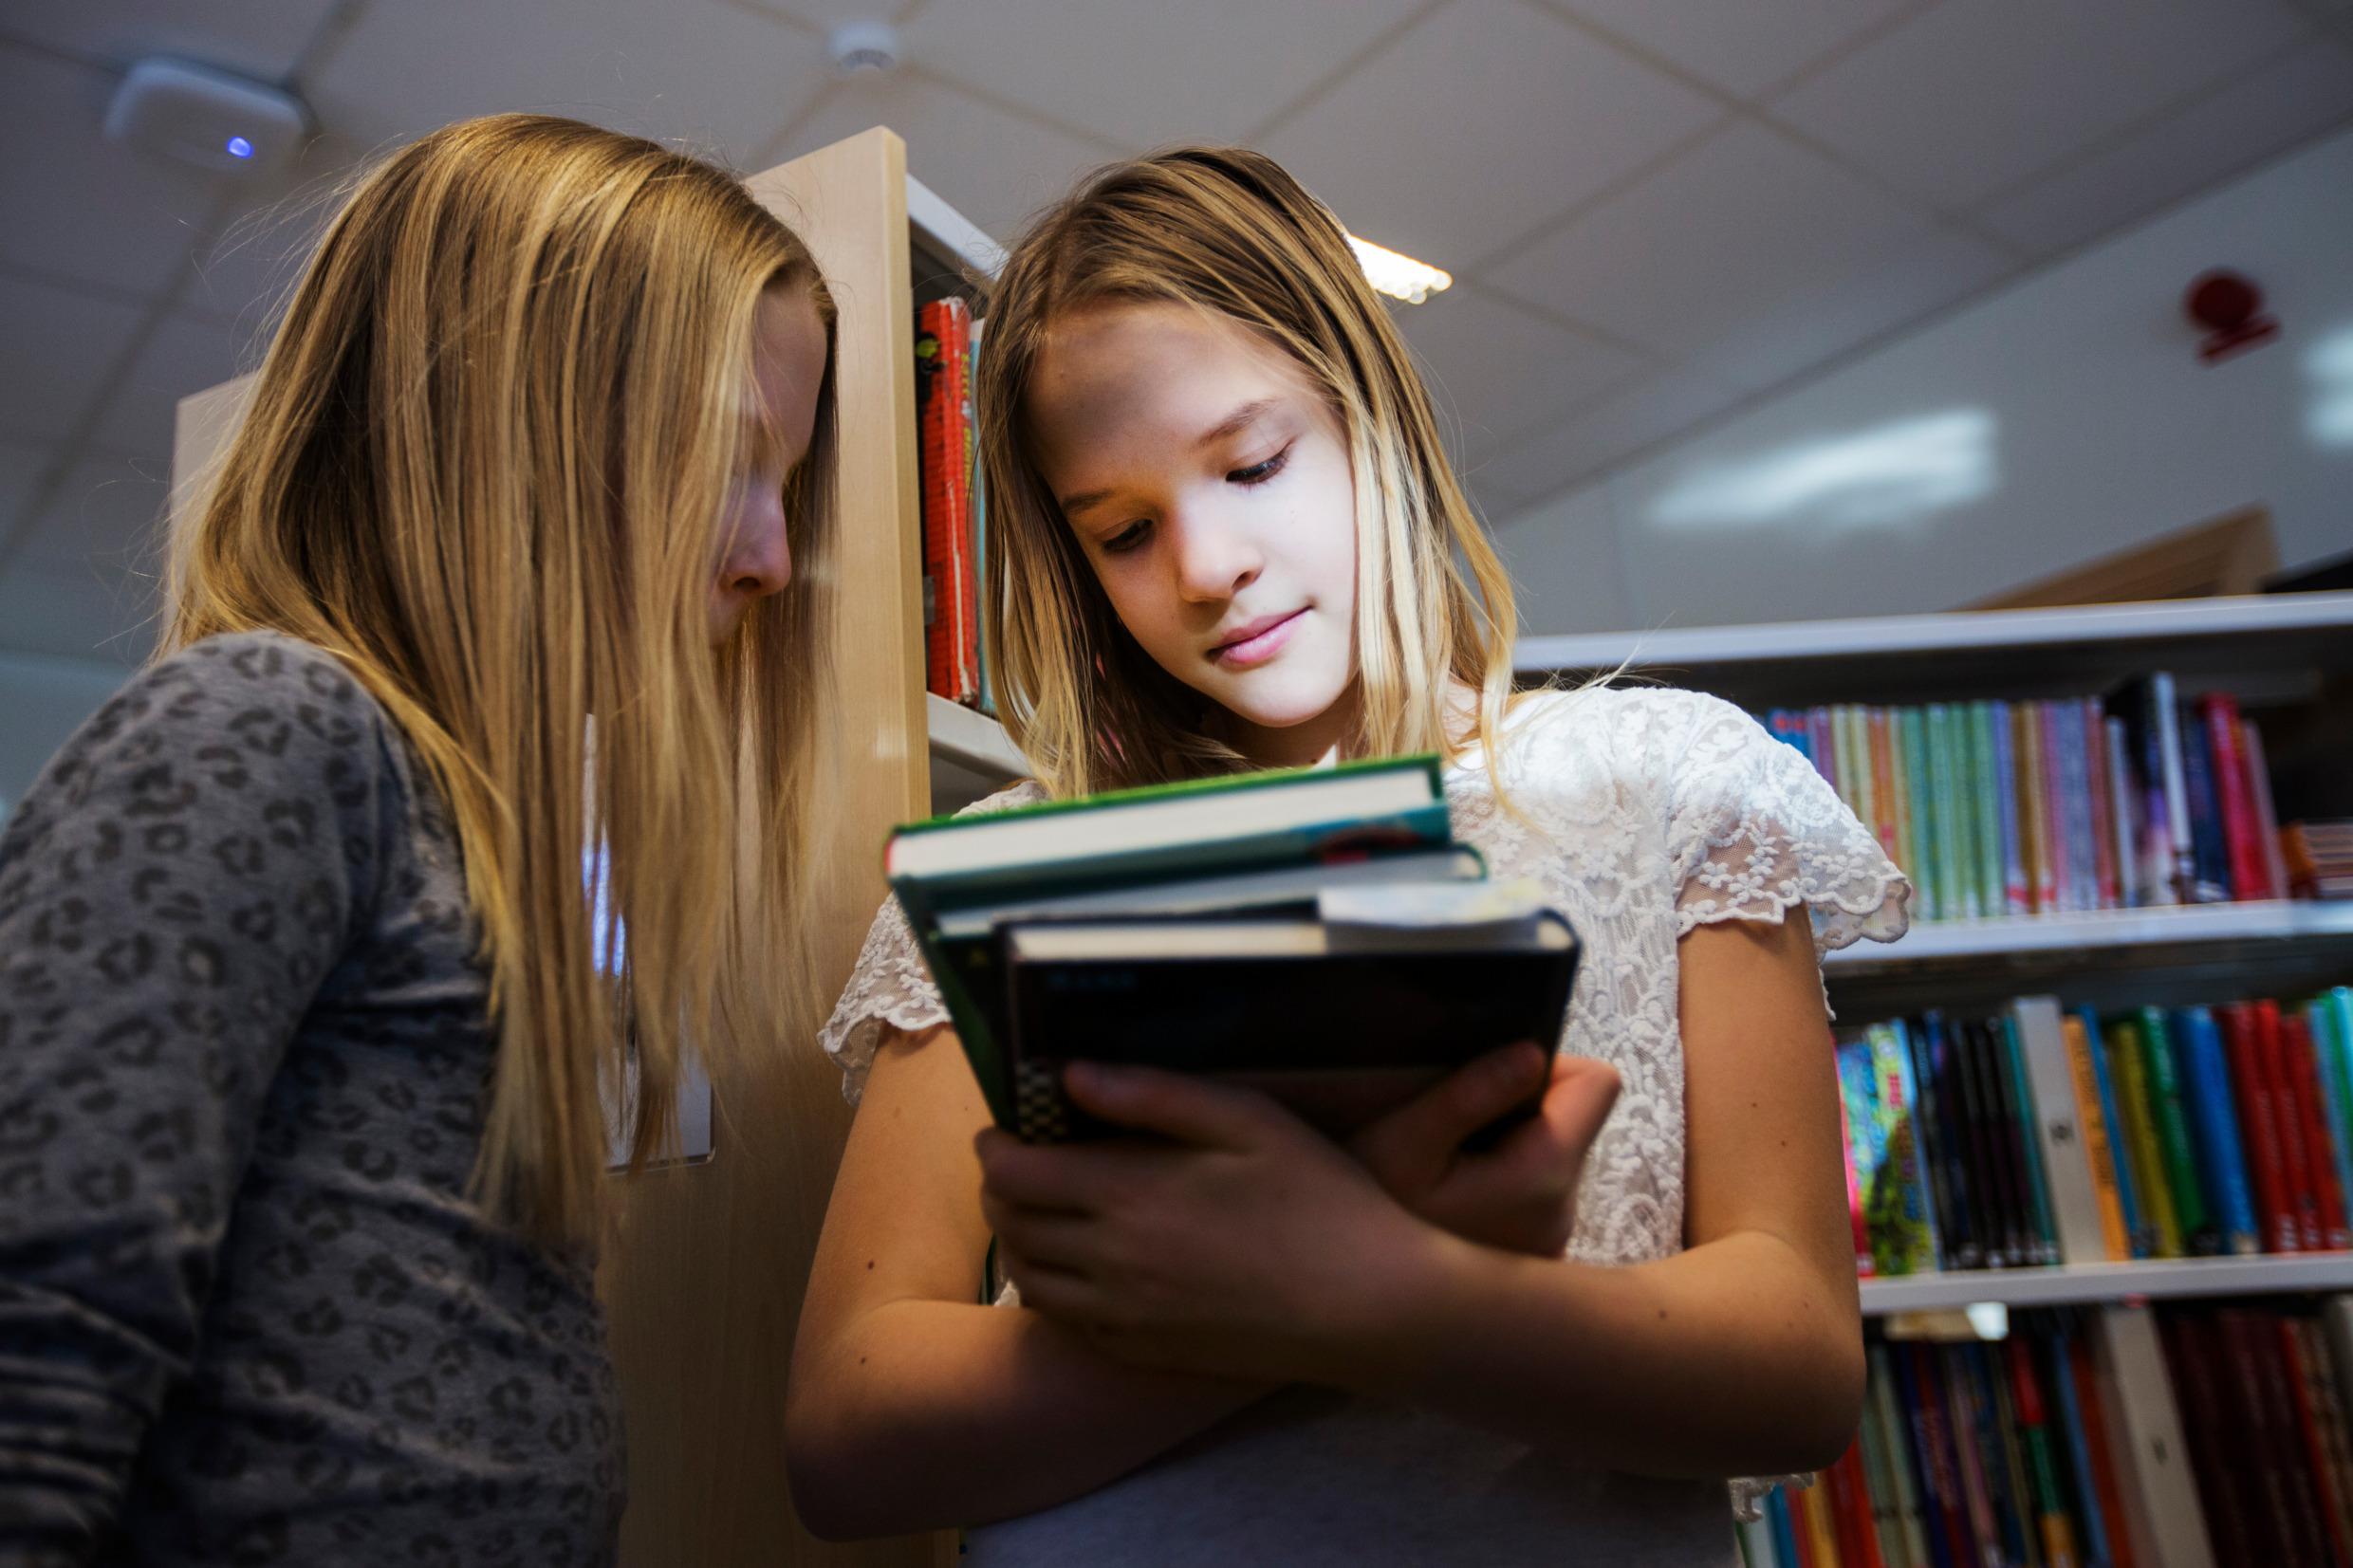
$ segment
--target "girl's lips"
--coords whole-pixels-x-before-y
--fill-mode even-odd
[[[1287,644],[1299,619],[1306,612],[1304,607],[1263,627],[1246,637],[1222,645],[1212,652],[1211,660],[1227,668],[1248,668],[1269,660]]]

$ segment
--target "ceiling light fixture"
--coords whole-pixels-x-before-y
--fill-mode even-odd
[[[1449,272],[1350,234],[1346,236],[1371,286],[1379,292],[1411,304],[1425,303],[1431,295],[1450,288],[1453,279]]]

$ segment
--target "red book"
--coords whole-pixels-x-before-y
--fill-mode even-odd
[[[1886,1568],[1880,1548],[1858,1438],[1852,1440],[1834,1466],[1824,1475],[1828,1486],[1841,1568]]]
[[[2353,1560],[2353,1429],[2348,1429],[2346,1412],[2325,1335],[2318,1320],[2308,1317],[2286,1319],[2300,1348],[2309,1401],[2317,1417],[2325,1449],[2322,1487],[2331,1509],[2332,1535],[2343,1542],[2347,1560]]]
[[[2306,1469],[2303,1441],[2289,1390],[2275,1312],[2232,1309],[2218,1315],[2237,1376],[2245,1381],[2239,1394],[2250,1406],[2260,1447],[2259,1454],[2241,1454],[2240,1466],[2255,1465],[2253,1500],[2270,1510],[2270,1527],[2280,1547],[2280,1554],[2265,1561],[2323,1563],[2328,1556],[2321,1522],[2322,1503],[2311,1474]]]
[[[2160,1312],[2158,1319],[2167,1373],[2179,1403],[2183,1436],[2191,1450],[2191,1464],[2216,1562],[2235,1565],[2280,1562],[2282,1556],[2269,1545],[2270,1511],[2247,1496],[2245,1469],[2251,1463],[2262,1463],[2250,1408],[2227,1392],[2241,1382],[2235,1366],[2226,1374],[2226,1351],[2219,1333],[2206,1314]]]
[[[1855,1162],[1851,1125],[1845,1103],[1845,1096],[1839,1097],[1843,1158],[1852,1237],[1859,1278],[1870,1278],[1876,1274],[1876,1264],[1869,1242],[1867,1217]]]
[[[917,310],[917,418],[925,594],[927,689],[951,701],[972,705],[979,699],[978,591],[973,553],[971,327],[970,308],[961,298],[952,297],[920,304]]]
[[[2303,1126],[2309,1182],[2317,1197],[2320,1233],[2311,1249],[2344,1250],[2353,1244],[2353,1227],[2349,1227],[2346,1204],[2334,1157],[2334,1143],[2326,1119],[2318,1052],[2307,1019],[2300,1013],[2282,1014],[2279,1025],[2282,1055],[2290,1098],[2294,1101]]]
[[[2092,1473],[2089,1481],[2103,1521],[2107,1522],[2107,1542],[2112,1568],[2140,1568],[2132,1545],[2133,1526],[2118,1479],[2089,1338],[2072,1337],[2067,1343],[2067,1363],[2063,1373],[2073,1380]]]
[[[2324,1411],[2319,1405],[2314,1369],[2307,1365],[2307,1349],[2298,1319],[2283,1315],[2274,1319],[2280,1357],[2286,1369],[2287,1394],[2293,1408],[2301,1455],[2311,1475],[2314,1491],[2321,1503],[2319,1522],[2334,1561],[2342,1562],[2353,1557],[2353,1532],[2348,1532]]]
[[[2263,1090],[2253,1007],[2238,1002],[2214,1008],[2224,1041],[2233,1092],[2240,1119],[2243,1147],[2253,1185],[2263,1248],[2275,1252],[2298,1252],[2301,1239],[2287,1184],[2276,1122],[2276,1106]]]
[[[2206,729],[2214,765],[2216,802],[2220,810],[2228,856],[2232,897],[2242,900],[2262,898],[2268,895],[2268,880],[2254,801],[2249,779],[2246,755],[2240,741],[2241,721],[2234,697],[2219,692],[2199,697],[2196,706]]]
[[[2097,884],[2096,908],[2106,910],[2121,906],[2121,877],[2116,854],[2117,838],[2114,816],[2120,805],[2111,797],[2104,709],[2100,697],[2084,698],[2084,724],[2088,761],[2088,779],[2092,800],[2092,826]]]
[[[2293,1089],[2281,1037],[2281,1016],[2276,1001],[2266,999],[2253,1003],[2259,1068],[2269,1089],[2278,1130],[2284,1171],[2284,1194],[2295,1225],[2299,1250],[2319,1250],[2322,1241],[2321,1207],[2306,1134],[2306,1120]]]

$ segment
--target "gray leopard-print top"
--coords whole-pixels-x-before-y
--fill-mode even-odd
[[[329,655],[284,636],[257,633],[209,639],[137,675],[55,758],[0,833],[0,1559],[10,1563],[547,1565],[609,1563],[623,1499],[619,1410],[587,1259],[553,1256],[490,1224],[465,1190],[481,1137],[494,1044],[454,835],[386,714]]]

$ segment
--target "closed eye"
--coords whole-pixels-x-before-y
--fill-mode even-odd
[[[1287,447],[1263,462],[1227,473],[1227,481],[1248,487],[1252,487],[1265,483],[1280,472],[1287,464],[1291,449]]]

